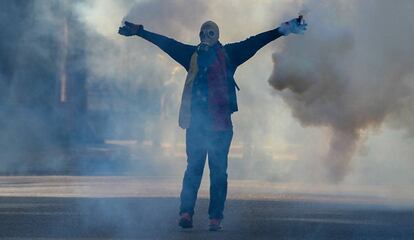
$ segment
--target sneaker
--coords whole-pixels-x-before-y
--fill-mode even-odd
[[[182,213],[179,221],[179,226],[185,229],[192,228],[193,228],[193,224],[192,217],[189,213]]]
[[[210,219],[209,224],[209,231],[218,231],[222,230],[221,221],[220,219]]]

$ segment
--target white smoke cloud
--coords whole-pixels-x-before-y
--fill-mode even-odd
[[[259,51],[256,56],[237,70],[236,79],[242,90],[238,94],[240,111],[233,115],[235,130],[232,153],[229,165],[230,177],[257,178],[280,181],[315,180],[321,177],[322,159],[331,178],[337,181],[347,176],[362,182],[367,179],[374,183],[380,179],[386,182],[396,182],[399,177],[389,169],[410,169],[410,137],[414,136],[413,81],[413,50],[410,46],[413,33],[412,4],[404,0],[397,3],[382,1],[275,1],[265,0],[257,2],[232,0],[228,1],[116,1],[106,0],[84,1],[56,1],[52,4],[44,0],[1,2],[8,10],[0,14],[2,29],[0,79],[2,104],[36,96],[47,99],[56,97],[53,89],[61,60],[62,28],[63,14],[69,19],[70,45],[68,52],[71,57],[78,54],[80,61],[70,66],[86,72],[89,93],[88,104],[96,109],[105,106],[114,112],[128,113],[111,115],[101,134],[114,137],[175,143],[183,150],[184,132],[177,127],[178,107],[186,72],[155,46],[137,37],[126,38],[116,33],[123,20],[141,23],[148,29],[190,44],[197,44],[199,26],[206,20],[214,20],[220,25],[222,43],[234,42],[276,27],[284,20],[292,19],[304,5],[310,12],[306,17],[310,24],[308,32],[303,36],[291,36],[279,39]],[[15,149],[41,149],[37,145],[57,130],[44,124],[44,120],[25,113],[11,121],[9,111],[3,111],[1,122],[8,122],[1,141],[4,148]],[[181,175],[185,164],[185,156],[181,156],[170,165],[166,162],[151,162],[153,169],[161,169]],[[271,82],[277,87],[291,90],[275,91],[265,83],[273,68],[271,58],[273,51],[276,64]],[[22,143],[16,135],[23,135],[28,125],[36,140]],[[391,158],[384,146],[401,147],[394,152],[395,160],[390,164],[383,155]],[[388,176],[381,178],[367,170],[372,167]],[[400,171],[402,182],[407,182],[410,177],[408,171]],[[138,167],[149,170],[150,163],[140,162]],[[35,85],[23,87],[29,77]],[[48,147],[54,144],[46,141],[43,145]],[[29,18],[19,19],[22,12]],[[94,94],[101,94],[100,98],[94,98]],[[389,134],[395,130],[402,134]],[[138,151],[142,159],[146,155]],[[27,94],[14,91],[20,89]],[[234,156],[243,155],[242,159]]]
[[[414,54],[411,41],[414,37],[414,18],[412,14],[413,6],[412,1],[400,1],[396,2],[382,1],[309,1],[304,2],[311,10],[308,19],[310,29],[303,38],[293,38],[286,41],[282,50],[274,54],[274,71],[269,81],[272,86],[281,91],[280,95],[291,109],[293,116],[305,126],[329,127],[332,133],[329,150],[325,157],[328,178],[336,182],[343,180],[347,174],[350,167],[350,163],[361,143],[361,134],[367,130],[381,127],[387,119],[394,118],[412,130],[412,107],[413,100],[412,81]]]

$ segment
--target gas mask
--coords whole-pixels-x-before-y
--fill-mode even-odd
[[[219,36],[219,28],[217,24],[212,21],[208,21],[204,23],[203,23],[201,27],[199,35],[200,39],[200,44],[199,49],[202,50],[207,50],[218,42]]]

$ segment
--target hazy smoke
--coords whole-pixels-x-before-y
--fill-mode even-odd
[[[70,1],[17,0],[13,1],[0,1],[0,24],[2,31],[0,42],[0,123],[3,133],[0,140],[2,166],[0,171],[25,173],[35,169],[63,169],[78,167],[88,174],[101,167],[101,158],[130,159],[138,173],[182,175],[185,165],[184,133],[177,125],[179,105],[186,71],[155,46],[138,37],[125,38],[116,33],[123,20],[143,24],[147,29],[189,44],[198,44],[198,29],[205,20],[214,20],[221,27],[221,43],[235,42],[276,27],[283,21],[295,17],[303,1],[263,1],[253,4],[249,0],[171,1],[88,0]],[[310,24],[309,31],[303,36],[291,36],[279,39],[262,49],[236,72],[236,79],[242,90],[238,94],[240,111],[233,115],[235,133],[230,158],[229,177],[256,178],[279,181],[316,180],[321,176],[319,158],[325,156],[331,178],[340,180],[351,166],[349,161],[373,127],[379,128],[385,121],[388,128],[409,128],[409,134],[414,135],[413,82],[413,50],[410,46],[413,35],[412,7],[407,0],[394,5],[384,1],[305,1],[310,12],[307,17]],[[377,162],[376,166],[389,174],[386,183],[397,178],[387,166],[391,165],[408,170],[410,147],[398,148],[400,164],[385,162],[389,157],[378,158],[389,143],[388,133],[380,135],[374,145],[368,140],[362,160],[353,173],[365,176],[366,163]],[[108,149],[107,140],[126,140],[137,143],[128,149],[120,148],[115,153],[110,149],[102,156],[93,151],[84,153],[78,149],[97,149],[95,145]],[[271,82],[280,89],[280,98],[268,93],[270,88],[265,82],[273,68],[270,56],[275,51],[276,67]],[[323,126],[324,131],[314,128],[303,128],[293,121],[281,99],[291,108],[294,116],[305,126]],[[61,102],[62,82],[66,79],[67,102]],[[327,148],[326,128],[331,128],[331,149]],[[79,157],[96,159],[87,167]],[[72,145],[79,155],[67,157]],[[410,173],[405,172],[402,182],[411,182]],[[406,141],[398,135],[392,135],[400,142]],[[324,142],[317,145],[315,139],[320,139]],[[379,176],[370,177],[374,183]],[[103,168],[113,169],[113,164]],[[147,147],[150,141],[155,147]]]
[[[152,31],[159,32],[165,35],[173,36],[180,39],[176,40],[184,41],[188,36],[197,41],[198,34],[197,36],[193,30],[194,30],[200,27],[200,23],[208,12],[208,10],[205,1],[195,0],[191,2],[191,13],[188,7],[189,2],[184,0],[178,0],[166,2],[161,0],[156,0],[135,4],[129,11],[125,19],[143,25]]]
[[[56,27],[61,21],[50,22],[51,17],[55,14],[63,11],[56,2],[41,6],[33,1],[0,1],[0,25],[1,31],[0,48],[0,124],[2,131],[0,138],[0,147],[1,173],[24,173],[27,169],[36,170],[41,168],[51,170],[54,166],[53,160],[48,163],[42,162],[43,154],[46,149],[57,149],[51,147],[58,136],[55,131],[57,127],[54,123],[52,115],[55,101],[58,97],[55,93],[57,86],[55,78],[58,74],[56,60],[59,54],[56,47],[60,41],[59,36],[52,36],[52,33],[60,30]]]
[[[329,179],[336,182],[343,180],[350,166],[350,162],[361,143],[361,135],[366,130],[381,126],[385,120],[390,119],[402,126],[413,129],[413,97],[414,49],[411,44],[414,37],[414,18],[412,14],[414,7],[411,0],[402,0],[397,2],[383,1],[310,1],[305,1],[305,6],[311,11],[307,18],[310,26],[308,32],[303,36],[288,37],[282,50],[274,53],[274,70],[268,82],[276,89],[280,90],[280,94],[291,110],[293,115],[305,126],[330,127],[332,135],[329,149],[324,160],[326,164]]]

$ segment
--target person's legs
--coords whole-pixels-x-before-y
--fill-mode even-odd
[[[232,129],[228,131],[223,131],[213,132],[215,131],[209,133],[208,154],[208,158],[210,173],[210,193],[209,216],[210,219],[222,219],[223,215],[224,207],[227,194],[227,171],[228,155],[233,133]]]
[[[184,213],[188,213],[192,216],[194,213],[194,208],[197,197],[198,190],[201,182],[204,167],[207,153],[206,143],[206,133],[203,129],[199,128],[189,128],[186,132],[186,143],[187,163],[187,167],[184,176],[181,194],[180,197],[181,198],[180,215]]]

